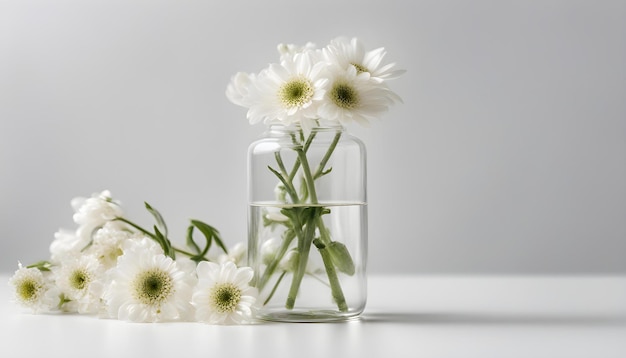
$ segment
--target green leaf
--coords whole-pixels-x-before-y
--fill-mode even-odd
[[[286,188],[290,185],[288,183],[285,179],[282,175],[282,174],[270,166],[268,164],[268,169],[277,177]]]
[[[52,266],[52,265],[49,261],[43,260],[38,262],[37,262],[27,266],[25,267],[30,268],[36,268],[40,270],[41,271],[50,271],[50,269]]]
[[[146,208],[154,217],[160,229],[162,230],[163,236],[167,237],[168,235],[168,231],[167,226],[162,216],[159,212],[146,202],[144,202]]]
[[[194,226],[190,225],[187,230],[186,241],[187,246],[188,246],[194,250],[196,254],[200,254],[201,253],[201,249],[200,248],[196,243],[193,238]]]
[[[309,195],[308,187],[306,181],[304,177],[300,177],[300,199],[303,203],[304,202],[308,199]]]
[[[155,240],[160,244],[163,249],[165,255],[170,257],[175,260],[175,250],[172,249],[171,243],[160,231],[156,225],[154,225],[155,236]]]
[[[293,221],[295,213],[294,212],[296,208],[282,208],[280,211],[280,213],[284,215]]]
[[[338,270],[351,276],[355,273],[355,268],[354,263],[348,250],[346,246],[342,243],[334,241],[326,246],[332,261]]]
[[[201,231],[207,240],[207,247],[203,251],[204,255],[208,251],[210,244],[212,238],[216,243],[222,249],[224,253],[228,253],[228,251],[222,240],[218,230],[211,226],[201,221],[197,220],[191,220],[191,224]]]

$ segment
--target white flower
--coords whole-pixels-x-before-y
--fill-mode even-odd
[[[78,313],[96,313],[100,310],[101,304],[100,300],[103,290],[103,277],[104,271],[96,257],[89,255],[80,255],[73,258],[64,260],[59,268],[54,269],[55,279],[57,286],[63,294],[65,298],[75,302],[75,308]]]
[[[71,204],[75,211],[73,218],[75,222],[80,225],[86,225],[94,223],[98,223],[102,225],[107,222],[123,215],[119,202],[113,200],[110,191],[106,190],[100,193],[95,193],[89,198],[79,197],[72,199]]]
[[[260,251],[262,264],[269,265],[275,258],[281,245],[281,241],[276,238],[271,238],[265,241],[262,243]]]
[[[192,297],[192,303],[196,308],[196,320],[213,324],[238,324],[251,322],[253,318],[253,307],[257,297],[257,290],[248,285],[253,276],[253,270],[248,267],[237,268],[231,261],[220,264],[203,261],[198,264],[197,268],[198,282]]]
[[[311,42],[307,42],[304,46],[300,46],[292,44],[284,44],[282,43],[277,46],[277,49],[279,53],[281,61],[291,58],[293,58],[296,54],[310,51],[317,55],[318,53],[313,51],[316,49],[316,45]]]
[[[368,73],[372,80],[379,83],[387,80],[396,78],[405,72],[404,70],[392,70],[396,63],[383,64],[382,62],[387,52],[382,47],[371,51],[366,52],[364,46],[360,40],[356,38],[348,39],[343,37],[339,37],[331,41],[329,45],[323,50],[324,58],[331,63],[339,65],[342,69],[346,70],[353,65],[358,73]]]
[[[145,237],[145,235],[128,231],[124,229],[120,229],[116,222],[107,222],[102,228],[98,229],[93,237],[92,245],[88,248],[87,252],[97,257],[106,270],[113,267],[116,265],[118,257],[123,254],[122,245],[128,240],[139,240]],[[155,242],[153,242],[154,246],[161,247]]]
[[[119,202],[113,200],[109,191],[107,190],[99,193],[95,193],[89,198],[77,197],[72,200],[71,204],[75,211],[73,218],[75,223],[79,225],[76,234],[81,241],[89,242],[94,231],[105,224],[105,223],[123,215]]]
[[[279,208],[271,207],[267,207],[265,210],[265,216],[264,218],[270,222],[286,222],[290,219],[288,217],[281,213],[281,209]]]
[[[274,190],[274,195],[275,193],[276,200],[282,203],[286,203],[287,201],[287,193],[285,185],[281,182],[279,182],[276,186]]]
[[[150,322],[188,319],[191,312],[190,298],[195,281],[193,273],[186,271],[170,258],[163,255],[159,248],[153,245],[150,239],[144,238],[140,240],[129,240],[124,243],[123,248],[124,254],[118,258],[117,266],[110,271],[110,283],[104,294],[104,299],[110,316],[122,320],[137,322]]]
[[[247,116],[251,124],[262,122],[266,124],[279,123],[287,125],[294,124],[300,124],[306,130],[314,126],[317,116],[317,107],[324,97],[326,85],[328,81],[323,75],[325,64],[321,62],[314,62],[309,52],[295,54],[293,58],[288,57],[279,64],[272,64],[257,77],[250,89],[250,105]]]
[[[233,103],[240,106],[245,107],[250,107],[250,96],[249,92],[256,78],[256,75],[242,72],[238,72],[232,77],[230,82],[227,87],[226,94],[227,98]]]
[[[64,229],[61,229],[54,234],[55,238],[50,245],[49,249],[51,254],[51,261],[54,263],[61,263],[65,257],[76,255],[89,244],[89,240],[83,240],[76,235],[76,232]]]
[[[246,262],[247,258],[247,246],[242,243],[238,243],[228,250],[228,254],[223,254],[219,255],[216,261],[219,263],[232,262],[237,266],[242,266]]]
[[[314,126],[344,124],[354,121],[366,126],[370,119],[376,118],[392,104],[396,102],[402,102],[401,98],[387,87],[386,81],[400,76],[405,70],[394,69],[395,63],[383,63],[386,52],[384,48],[366,51],[361,41],[356,38],[349,39],[341,37],[331,41],[326,48],[319,50],[311,42],[302,47],[291,44],[279,44],[277,48],[280,55],[280,64],[272,64],[257,75],[242,73],[238,73],[232,78],[225,95],[234,103],[248,108],[247,117],[252,125],[261,122],[267,124],[300,125],[306,135]]]
[[[48,294],[53,286],[40,270],[36,268],[24,268],[21,263],[18,263],[18,269],[10,279],[9,282],[13,292],[14,301],[22,306],[29,308],[35,313],[51,309],[58,302],[54,302],[54,295]]]
[[[337,66],[332,66],[329,70],[331,74],[331,82],[326,93],[326,99],[318,110],[321,117],[331,121],[337,121],[344,125],[354,121],[362,125],[368,125],[370,119],[374,119],[387,110],[390,104],[401,100],[397,95],[390,90],[382,83],[378,83],[370,80],[369,74],[365,72],[357,73],[356,67],[352,66],[345,70]]]
[[[279,263],[279,266],[281,270],[289,272],[293,272],[297,271],[299,263],[300,257],[301,256],[297,249],[292,249],[287,251]],[[325,271],[321,263],[314,261],[312,256],[308,256],[307,263],[305,269],[306,273],[313,275]]]

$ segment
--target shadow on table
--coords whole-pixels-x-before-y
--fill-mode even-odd
[[[622,326],[626,329],[626,315],[586,315],[544,314],[522,314],[492,313],[447,313],[443,312],[439,313],[404,313],[398,312],[390,313],[375,312],[371,313],[364,313],[359,319],[365,324],[376,323],[385,323],[419,325],[443,325],[447,324],[454,325],[528,325],[551,326]]]

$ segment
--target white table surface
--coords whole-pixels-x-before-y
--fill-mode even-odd
[[[32,315],[10,302],[8,284],[0,284],[0,332],[3,357],[281,357],[299,358],[304,357],[502,357],[626,357],[626,277],[610,276],[569,277],[517,276],[372,276],[369,281],[368,305],[361,319],[342,323],[264,323],[242,326],[214,326],[197,323],[172,323],[142,324],[100,319],[89,316],[60,314]],[[0,277],[6,283],[9,277],[5,274]]]

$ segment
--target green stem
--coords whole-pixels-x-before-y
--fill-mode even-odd
[[[318,204],[318,201],[314,181],[310,168],[306,154],[302,149],[297,149],[298,156],[300,160],[304,174],[312,205],[313,204]]]
[[[315,219],[319,214],[320,208],[315,207],[309,210],[313,210],[306,224],[306,230],[303,237],[299,242],[298,248],[299,256],[297,271],[295,271],[287,299],[286,304],[286,309],[293,309],[298,291],[306,269],[311,245],[315,232],[316,225],[315,224]]]
[[[274,169],[270,166],[268,164],[268,169],[282,182],[289,195],[294,203],[298,203],[299,201],[297,194],[293,188],[292,190],[293,185],[288,182],[286,178],[284,178],[282,174]]]
[[[319,239],[315,239],[313,242],[316,246],[322,258],[327,274],[331,288],[331,292],[334,299],[338,306],[338,309],[342,312],[346,312],[348,309],[342,289],[339,281],[337,275],[336,271],[329,253],[327,252],[326,247]]]
[[[263,305],[266,305],[270,300],[273,296],[277,289],[280,283],[284,277],[286,275],[287,271],[283,271],[281,275],[279,277],[272,290],[265,301],[264,301]]]
[[[328,231],[325,226],[324,222],[321,216],[319,216],[317,221],[317,225],[319,229],[320,233],[320,237],[323,243],[327,245],[331,242],[330,235],[329,237]]]
[[[198,256],[195,254],[193,254],[187,251],[174,247],[171,248],[174,250],[174,251],[185,255],[191,257]],[[205,260],[208,260],[203,256],[202,258]]]
[[[332,142],[324,156],[320,162],[313,177],[315,179],[316,179],[323,175],[325,166],[330,158],[335,149],[342,134],[342,132],[338,130],[334,137]]]
[[[291,172],[290,172],[289,176],[289,180],[292,182],[301,164],[300,162],[300,158],[298,157],[295,162]],[[316,132],[311,132],[304,145],[302,149],[302,151],[307,152],[312,142],[316,135]],[[291,138],[294,140],[294,144],[296,143],[295,138]]]
[[[321,278],[316,275],[312,273],[308,273],[308,275],[322,284],[328,287],[330,287],[330,285]]]
[[[267,283],[274,272],[287,251],[292,241],[295,237],[295,232],[290,230],[286,236],[283,239],[282,245],[277,252],[273,260],[269,264],[265,270],[263,275],[257,286],[258,290],[262,291],[264,287]]]
[[[299,203],[299,199],[297,193],[293,184],[293,180],[287,172],[282,159],[280,152],[275,152],[275,158],[280,170],[280,173],[282,177],[281,181],[285,187],[291,198],[294,204]]]
[[[122,217],[118,217],[113,220],[121,221],[129,225],[138,230],[149,237],[155,241],[161,246],[164,251],[166,256],[172,257],[174,252],[178,252],[190,257],[198,256],[196,255],[181,249],[172,246],[170,240],[164,237],[163,236],[163,240],[159,240],[159,238],[154,234],[146,230],[140,226],[129,220]],[[207,258],[203,257],[205,260]]]
[[[158,242],[156,235],[144,229],[138,225],[122,217],[118,217],[113,220],[121,221],[129,225],[145,234],[153,239]]]

